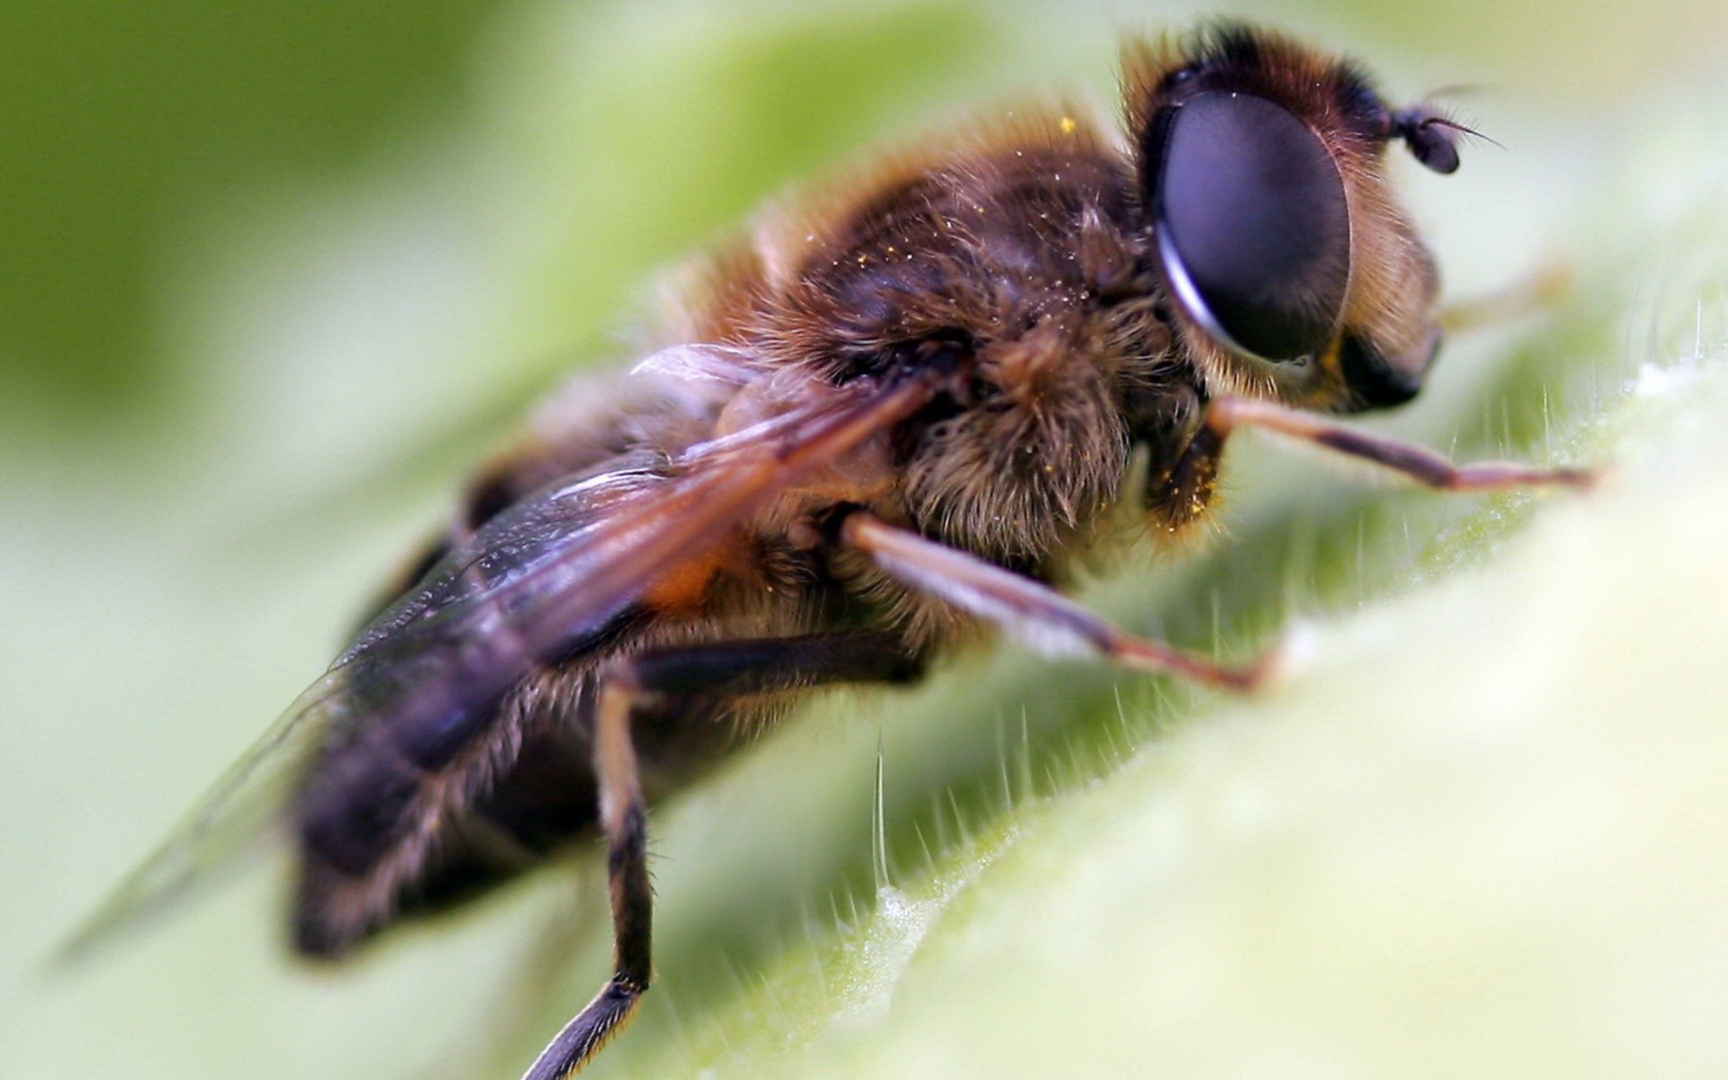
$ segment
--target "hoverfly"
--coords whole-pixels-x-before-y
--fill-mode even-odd
[[[1055,591],[1071,556],[1094,540],[1139,447],[1150,459],[1138,498],[1151,529],[1180,533],[1206,515],[1225,442],[1241,426],[1267,428],[1453,491],[1590,483],[1588,470],[1493,463],[1456,467],[1435,453],[1343,427],[1325,417],[1406,403],[1419,391],[1440,344],[1437,268],[1381,170],[1394,142],[1440,174],[1457,169],[1460,128],[1430,107],[1392,108],[1358,67],[1257,28],[1221,23],[1182,41],[1130,41],[1123,51],[1125,139],[1058,109],[1016,116],[909,149],[842,187],[785,204],[690,273],[653,350],[622,380],[576,382],[550,401],[519,447],[486,465],[465,492],[455,524],[342,654],[162,848],[133,873],[73,945],[81,948],[162,903],[235,844],[273,776],[292,776],[285,817],[299,853],[292,942],[302,954],[338,958],[399,920],[452,905],[597,832],[608,844],[615,971],[526,1071],[529,1080],[563,1077],[585,1064],[628,1019],[652,981],[646,807],[819,685],[908,682],[953,645],[992,625],[1047,650],[1077,652],[1226,689],[1249,690],[1267,676],[1265,661],[1233,668],[1118,629]]]

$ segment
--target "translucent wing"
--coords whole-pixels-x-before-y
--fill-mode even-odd
[[[674,460],[635,463],[552,485],[504,512],[436,567],[420,585],[377,617],[346,651],[224,775],[167,839],[126,878],[59,952],[69,961],[165,907],[254,845],[257,835],[279,819],[306,755],[332,734],[376,722],[458,727],[493,705],[535,667],[569,654],[573,646],[601,632],[667,572],[715,547],[733,526],[807,475],[833,462],[931,399],[938,384],[935,376],[910,378],[888,385],[862,381],[839,390],[805,385],[764,397],[765,419],[730,435],[693,447]]]

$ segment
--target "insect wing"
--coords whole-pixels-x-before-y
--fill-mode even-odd
[[[845,388],[804,394],[797,403],[737,433],[696,447],[658,469],[628,467],[550,486],[503,513],[433,569],[425,580],[361,631],[352,645],[224,775],[161,845],[127,876],[57,954],[71,961],[162,910],[249,849],[280,816],[308,755],[329,740],[380,722],[423,730],[469,723],[527,675],[605,629],[661,576],[718,545],[730,528],[805,476],[832,463],[930,400],[938,384],[931,376],[881,386],[864,380]]]
[[[451,656],[461,634],[482,635],[513,595],[543,587],[551,562],[580,550],[584,532],[606,508],[649,478],[635,463],[617,463],[593,476],[559,483],[507,510],[460,548],[443,558],[415,587],[365,626],[347,650],[227,769],[154,851],[124,878],[55,954],[59,963],[75,962],[119,933],[165,912],[195,887],[214,883],[220,870],[236,867],[280,824],[306,763],[323,744],[349,735],[365,723],[369,710],[386,710],[406,693],[414,677],[430,678],[448,696]],[[448,701],[453,709],[460,707],[460,694]],[[469,666],[479,661],[470,647]]]

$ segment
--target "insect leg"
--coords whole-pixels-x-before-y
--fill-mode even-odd
[[[1555,306],[1572,286],[1572,272],[1563,262],[1548,262],[1523,276],[1487,293],[1451,303],[1440,312],[1439,318],[1442,328],[1449,334],[1466,333],[1503,323]]]
[[[662,697],[762,693],[841,682],[899,682],[916,678],[921,666],[891,635],[858,633],[729,642],[652,650],[620,662],[606,675],[599,694],[595,722],[594,767],[598,780],[601,823],[608,845],[608,871],[614,927],[615,971],[603,988],[555,1037],[524,1075],[523,1080],[561,1080],[582,1068],[631,1017],[651,980],[652,893],[646,861],[646,814],[630,725],[633,711]]]
[[[1158,641],[1134,636],[1084,608],[1049,587],[973,556],[889,525],[862,510],[849,515],[840,526],[841,541],[870,555],[883,570],[904,584],[932,594],[999,625],[1032,646],[1048,653],[1092,653],[1133,669],[1166,672],[1209,685],[1239,691],[1251,690],[1271,673],[1272,655],[1242,668],[1221,665]]]
[[[1318,416],[1268,402],[1236,397],[1223,397],[1211,401],[1204,421],[1221,442],[1233,429],[1249,424],[1297,438],[1392,469],[1432,488],[1455,491],[1484,491],[1540,485],[1557,485],[1588,489],[1597,480],[1594,470],[1576,467],[1541,468],[1513,462],[1486,462],[1459,466],[1432,450],[1332,423]]]
[[[601,691],[597,710],[594,758],[599,781],[601,821],[608,844],[608,871],[614,927],[615,973],[595,997],[558,1034],[531,1066],[522,1080],[556,1080],[570,1075],[593,1056],[630,1018],[650,980],[651,892],[646,865],[646,822],[636,758],[629,730],[629,716],[640,691],[627,671],[608,679]]]

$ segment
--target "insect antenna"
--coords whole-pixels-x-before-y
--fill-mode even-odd
[[[1447,117],[1435,115],[1428,117],[1421,122],[1421,126],[1425,127],[1438,125],[1484,141],[1502,150],[1508,149],[1503,143],[1479,130],[1471,127]]]
[[[1391,111],[1386,118],[1385,137],[1401,139],[1418,161],[1433,171],[1443,174],[1455,172],[1459,165],[1457,143],[1460,135],[1481,139],[1505,151],[1505,145],[1476,129],[1457,121],[1430,103],[1424,102],[1406,109]]]

